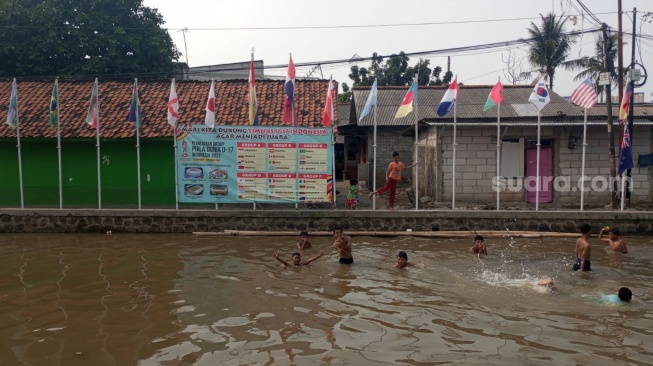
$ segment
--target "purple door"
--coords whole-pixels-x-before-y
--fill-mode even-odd
[[[540,147],[540,182],[539,203],[551,203],[553,200],[553,157],[552,148],[548,147]],[[527,191],[527,203],[535,203],[536,199],[537,155],[537,148],[528,148],[526,151],[526,174],[524,186]]]

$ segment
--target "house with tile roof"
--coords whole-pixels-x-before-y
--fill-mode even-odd
[[[472,86],[462,85],[456,108],[456,161],[455,202],[496,204],[496,182],[501,183],[500,201],[507,204],[535,202],[537,134],[537,110],[528,100],[533,86],[506,86],[503,93],[505,100],[500,107],[500,125],[497,133],[497,108],[482,111],[492,86]],[[437,117],[435,110],[446,89],[441,87],[420,87],[417,116],[413,113],[402,119],[393,118],[408,87],[384,87],[378,88],[377,125],[377,186],[382,185],[392,151],[398,151],[407,165],[412,164],[415,152],[414,129],[417,119],[419,136],[419,196],[428,196],[442,203],[451,203],[454,189],[453,168],[453,110],[445,117]],[[538,203],[574,207],[579,207],[583,138],[583,110],[551,91],[551,102],[542,110],[540,138],[540,176],[544,177]],[[604,206],[610,202],[611,190],[605,107],[598,106],[588,111],[587,141],[585,175],[591,180],[585,183],[586,191],[584,198],[586,204]],[[639,155],[648,156],[653,150],[653,111],[651,106],[636,106],[633,139],[634,159],[637,165],[632,171],[632,202],[650,201],[653,194],[650,186],[651,168],[637,164]],[[374,119],[372,114],[358,121],[369,91],[369,87],[354,87],[349,124],[340,127],[346,142],[355,139],[361,146],[359,153],[367,158],[359,165],[367,165],[357,179],[371,182]],[[614,127],[616,131],[615,145],[619,153],[618,125],[615,118]],[[493,181],[497,175],[497,154],[499,158],[500,179]],[[618,108],[613,108],[613,114],[618,114]]]
[[[57,130],[49,126],[49,108],[53,82],[18,80],[20,143],[25,203],[27,207],[59,207],[58,185]],[[134,127],[127,122],[133,81],[99,81],[102,207],[137,205],[136,140]],[[97,207],[97,176],[96,131],[85,123],[93,81],[59,81],[59,94],[64,207]],[[142,81],[139,86],[143,123],[140,133],[142,197],[144,207],[175,207],[175,192],[173,129],[166,121],[170,82]],[[20,207],[17,131],[3,122],[0,126],[0,154],[4,178],[0,183],[0,207]],[[216,81],[216,125],[248,125],[247,80]],[[305,127],[321,127],[324,102],[328,87],[328,80],[296,80],[296,104],[298,112],[298,125]],[[176,86],[179,102],[179,123],[203,124],[210,81],[177,81]],[[269,80],[257,80],[257,89],[259,121],[262,126],[283,126],[283,106],[284,102],[283,81]],[[0,118],[6,119],[12,81],[3,79],[0,83]]]

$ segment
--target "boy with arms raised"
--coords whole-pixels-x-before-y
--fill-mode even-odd
[[[580,226],[581,237],[577,239],[576,244],[576,253],[577,259],[571,268],[575,271],[582,270],[580,271],[587,272],[592,271],[591,266],[591,247],[589,243],[589,239],[590,235],[591,227],[589,224],[585,223]]]
[[[628,253],[627,247],[623,240],[619,239],[620,234],[618,229],[614,228],[611,229],[608,225],[607,227],[602,228],[599,234],[599,240],[609,243],[609,247],[612,252],[616,252],[624,254]],[[607,238],[603,238],[604,231],[608,231],[609,233]]]
[[[274,258],[276,259],[285,266],[293,266],[297,267],[307,265],[321,257],[324,254],[322,250],[319,254],[304,261],[301,260],[301,254],[297,252],[293,253],[291,259],[291,264],[280,258],[279,257],[277,252],[274,253]]]

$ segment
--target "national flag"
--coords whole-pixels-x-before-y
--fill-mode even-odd
[[[287,123],[291,123],[293,125],[298,125],[296,109],[294,104],[294,100],[295,78],[296,72],[294,64],[291,55],[290,57],[287,74],[284,86],[284,90],[286,95],[284,106],[284,114],[283,121]]]
[[[501,103],[504,99],[502,92],[504,88],[500,82],[497,82],[490,92],[484,106],[483,111],[489,110]]]
[[[16,79],[13,79],[11,94],[7,117],[7,124],[15,129],[18,123],[18,105],[17,88]]]
[[[322,125],[325,127],[330,127],[333,120],[334,114],[334,108],[335,90],[333,87],[333,82],[330,78],[326,97],[324,110],[323,112]]]
[[[128,118],[128,122],[132,123],[136,129],[141,128],[142,122],[142,114],[139,96],[138,95],[138,85],[136,79],[133,88],[132,97],[131,101],[129,114]]]
[[[175,81],[176,80],[172,79],[170,93],[168,102],[167,107],[167,120],[169,124],[176,128],[178,117],[179,104],[175,86]]]
[[[455,78],[445,93],[443,97],[436,110],[437,116],[443,117],[448,114],[455,104],[457,100],[460,88]]]
[[[550,95],[548,91],[544,82],[538,82],[532,91],[531,95],[528,100],[535,105],[539,112],[550,102]]]
[[[594,85],[591,80],[591,78],[588,78],[575,89],[572,94],[570,99],[572,103],[584,108],[590,108],[594,106],[598,101],[598,96],[595,89]]]
[[[248,94],[248,103],[249,125],[259,125],[258,110],[257,98],[256,93],[256,80],[253,53],[252,58],[250,63],[250,67],[248,87],[249,87]]]
[[[359,123],[366,116],[370,113],[372,106],[377,104],[378,94],[377,85],[377,81],[376,78],[371,88],[365,105],[364,108],[361,113],[359,119]]]
[[[98,83],[97,78],[94,83],[90,100],[89,104],[89,108],[86,119],[86,123],[93,128],[98,128],[99,113],[98,92]]]
[[[413,104],[417,103],[418,97],[418,89],[417,82],[418,81],[414,80],[403,99],[400,106],[395,115],[395,119],[402,118],[406,116],[413,111]]]
[[[57,127],[59,110],[58,105],[58,82],[56,79],[54,84],[51,97],[50,108],[49,123],[52,128],[53,128]]]
[[[625,88],[625,92],[624,92],[620,107],[619,114],[619,123],[624,124],[628,117],[630,108],[630,100],[633,93],[630,82],[628,82]]]
[[[215,126],[215,92],[214,81],[212,80],[207,102],[205,110],[206,110],[205,121],[205,125],[206,125],[212,128]]]
[[[626,123],[624,126],[621,144],[621,149],[619,158],[618,173],[621,176],[625,171],[634,167],[633,158],[633,154],[631,144],[631,140],[628,126]]]

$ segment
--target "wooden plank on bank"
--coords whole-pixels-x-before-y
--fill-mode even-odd
[[[579,233],[550,232],[520,231],[481,230],[477,231],[344,231],[351,236],[395,237],[403,236],[410,237],[456,238],[472,238],[476,235],[481,235],[487,238],[508,237],[533,238],[551,237],[564,238],[574,238],[579,236]],[[272,236],[276,237],[283,236],[299,236],[299,231],[258,231],[236,230],[226,230],[222,232],[193,232],[193,235],[204,236]],[[318,231],[314,232],[309,232],[309,236],[332,236],[333,232],[323,231]]]

